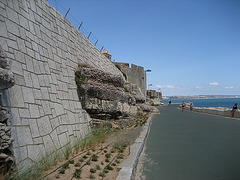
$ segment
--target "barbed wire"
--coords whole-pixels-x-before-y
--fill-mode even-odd
[[[83,22],[80,23],[69,11],[68,13],[68,10],[56,0],[54,0],[55,4],[55,8],[60,12],[59,6],[61,9],[62,7],[62,11],[68,14],[67,15],[66,17],[73,25],[76,28],[88,39],[89,39],[90,42],[100,51],[102,51],[104,46],[102,46],[97,37],[91,32],[87,31],[84,27]],[[80,26],[80,30],[79,28]]]

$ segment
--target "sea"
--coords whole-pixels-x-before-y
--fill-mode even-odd
[[[194,107],[221,107],[232,108],[235,103],[237,103],[239,107],[240,103],[240,98],[222,98],[220,99],[171,99],[171,102],[174,103],[182,103],[182,101],[187,102],[192,102],[194,105]],[[168,99],[164,99],[163,102],[164,103],[168,103]]]

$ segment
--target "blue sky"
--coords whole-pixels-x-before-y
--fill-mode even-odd
[[[142,66],[153,71],[147,75],[149,84],[153,84],[152,89],[156,89],[161,88],[164,96],[171,95],[240,95],[240,0],[131,0],[121,0],[117,1],[111,0],[67,0],[50,0],[48,1],[64,15],[68,8],[71,8],[68,18],[76,27],[83,21],[83,26],[87,32],[93,32],[92,38],[98,39],[99,47],[104,46],[112,55],[113,60],[121,62],[127,62]]]

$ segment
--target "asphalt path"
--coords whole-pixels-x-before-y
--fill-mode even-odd
[[[142,172],[146,180],[230,180],[240,180],[240,119],[229,118],[186,111],[182,112],[181,110],[177,109],[177,105],[159,107],[161,114],[155,115],[152,121],[151,127],[145,146],[144,157],[142,161],[143,168]]]

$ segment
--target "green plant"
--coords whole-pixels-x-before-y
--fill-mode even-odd
[[[105,174],[109,172],[107,169],[104,169],[103,171]]]
[[[90,179],[95,179],[96,177],[92,174],[90,174]]]
[[[101,169],[99,165],[96,165],[96,169],[99,170]]]
[[[87,82],[87,77],[83,74],[82,74],[80,70],[79,70],[75,72],[75,81],[78,87],[81,87],[81,85]]]
[[[84,154],[83,159],[87,159],[87,156],[85,155]]]
[[[69,161],[65,163],[61,166],[64,170],[65,169],[69,168],[70,161],[69,163]]]
[[[99,176],[104,177],[106,176],[104,172],[100,172],[99,175]]]
[[[59,176],[61,175],[57,174],[55,176],[57,179],[61,177]]]
[[[90,170],[91,173],[96,173],[96,169],[92,168]]]
[[[117,159],[123,159],[124,157],[124,155],[122,154],[118,154],[117,157]]]
[[[114,163],[112,163],[112,166],[116,166],[116,164]]]
[[[124,87],[124,91],[127,92],[128,92],[130,91],[126,88],[128,87]]]
[[[90,165],[91,163],[92,162],[88,161],[87,160],[86,165]]]
[[[74,159],[70,160],[69,161],[70,164],[74,164]]]
[[[75,169],[75,171],[73,175],[74,178],[79,179],[81,178],[81,170],[79,169]]]
[[[106,159],[107,158],[110,158],[112,156],[110,155],[112,154],[109,153],[105,154]]]
[[[74,165],[76,167],[80,167],[81,166],[81,162],[80,164],[79,162]]]
[[[117,152],[116,151],[112,149],[110,152],[113,153]]]
[[[80,162],[84,162],[84,159],[82,158],[79,159]]]
[[[65,170],[66,169],[62,168],[58,170],[59,172],[59,174],[65,174]]]
[[[97,162],[98,160],[98,156],[97,155],[93,155],[92,157],[92,161],[93,161]]]
[[[123,148],[119,148],[118,152],[121,153],[125,152],[124,151]]]
[[[109,162],[111,161],[107,158],[106,157],[105,162],[109,163],[107,162]]]
[[[104,165],[104,162],[102,160],[101,165]]]
[[[115,160],[115,161],[118,165],[120,162],[119,160]]]
[[[104,150],[104,153],[107,153],[107,150]]]
[[[72,153],[72,149],[70,145],[68,144],[66,147],[65,152],[64,150],[64,155],[65,159],[68,159]]]
[[[106,169],[111,170],[113,170],[113,166],[112,168],[109,164],[106,168]]]
[[[89,151],[88,150],[87,155],[91,155],[91,152]]]

